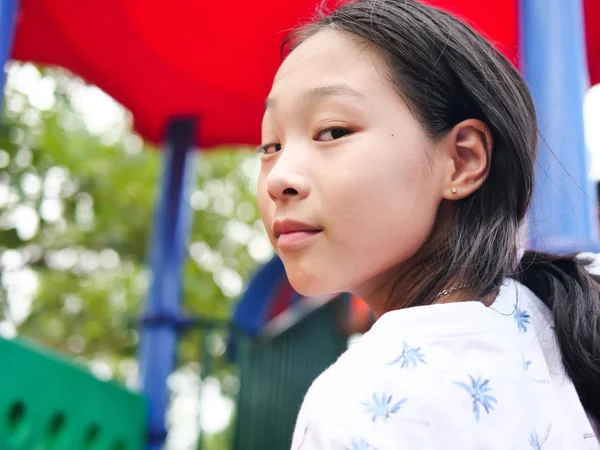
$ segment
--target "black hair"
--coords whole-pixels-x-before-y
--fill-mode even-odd
[[[466,284],[478,299],[496,294],[507,276],[520,281],[536,294],[552,311],[556,336],[565,370],[572,380],[584,407],[595,419],[600,420],[600,284],[587,272],[585,260],[527,250],[518,262],[518,233],[531,201],[534,183],[534,166],[537,152],[538,132],[534,103],[524,80],[515,67],[483,37],[466,24],[441,10],[413,0],[357,0],[343,5],[293,33],[283,46],[290,50],[322,29],[331,28],[356,36],[383,57],[388,67],[390,80],[431,139],[440,139],[461,121],[471,118],[483,121],[491,131],[494,143],[489,175],[481,188],[466,198],[456,201],[453,219],[442,235],[431,235],[425,255],[408,273],[401,274],[402,299],[409,299],[408,307],[432,303],[436,293],[459,282]]]

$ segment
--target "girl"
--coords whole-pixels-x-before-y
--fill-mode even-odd
[[[276,75],[267,103],[263,122],[258,201],[263,223],[296,291],[308,296],[348,291],[364,299],[378,319],[370,331],[314,382],[301,407],[291,449],[503,449],[575,450],[600,448],[592,426],[600,417],[600,289],[578,259],[535,252],[518,253],[518,230],[526,215],[532,192],[537,133],[534,105],[522,77],[507,60],[471,28],[442,11],[413,0],[363,0],[350,3],[293,34],[288,43],[291,50]]]

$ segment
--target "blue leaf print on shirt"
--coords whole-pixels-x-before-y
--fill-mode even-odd
[[[531,360],[527,360],[529,361],[524,361],[523,365],[524,369],[524,370],[528,370],[532,362]]]
[[[519,309],[517,305],[515,303],[515,307],[514,316],[516,321],[520,332],[527,332],[527,328],[526,325],[531,323],[530,321],[530,317],[529,313],[525,310],[523,310]]]
[[[401,354],[397,358],[390,362],[386,365],[393,365],[400,364],[400,368],[409,368],[412,364],[413,368],[417,366],[419,362],[424,363],[424,356],[421,351],[420,347],[410,347],[406,341],[403,341],[403,345]]]
[[[399,401],[392,405],[392,396],[381,392],[379,397],[377,393],[373,393],[372,400],[367,402],[363,402],[363,404],[369,413],[373,415],[372,420],[374,422],[380,418],[385,422],[391,414],[394,414],[399,411],[402,406],[407,400],[406,398]]]
[[[532,450],[541,450],[541,445],[539,441],[539,438],[536,431],[534,429],[529,435],[529,443],[530,445]]]
[[[370,446],[367,442],[361,439],[360,440],[356,439],[353,439],[351,444],[351,448],[347,449],[348,450],[376,450],[375,448]]]
[[[489,414],[490,410],[493,410],[493,403],[498,403],[495,397],[489,394],[492,389],[488,386],[489,380],[482,380],[481,375],[476,379],[470,375],[471,385],[460,382],[453,382],[457,385],[463,388],[470,394],[473,401],[473,410],[477,423],[480,418],[480,407],[483,407],[485,411]]]

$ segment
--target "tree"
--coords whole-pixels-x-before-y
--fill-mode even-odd
[[[161,168],[161,153],[140,139],[132,130],[130,116],[99,90],[60,70],[36,67],[30,64],[13,64],[9,70],[0,138],[0,266],[2,277],[0,291],[0,332],[10,335],[17,333],[65,353],[87,365],[99,376],[112,377],[132,385],[136,374],[135,360],[139,335],[136,322],[147,294],[149,276],[146,262]],[[189,314],[209,319],[229,320],[236,300],[252,272],[271,256],[271,250],[255,207],[253,189],[258,160],[252,152],[229,148],[201,156],[198,166],[198,184],[189,200],[195,214],[185,267],[184,308]],[[182,367],[201,360],[200,331],[196,330],[185,335],[180,346],[179,363]],[[224,331],[211,337],[213,353],[223,353]],[[215,369],[219,379],[231,379],[231,368],[221,362]],[[108,109],[104,117],[97,110]]]

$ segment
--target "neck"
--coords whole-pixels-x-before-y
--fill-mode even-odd
[[[380,280],[372,280],[352,290],[352,294],[360,298],[366,302],[377,319],[388,311],[404,309],[412,306],[414,301],[425,286],[423,282],[408,286],[400,280],[396,279],[397,283],[396,286],[388,281],[384,282]],[[497,295],[497,291],[482,298],[474,290],[467,288],[452,290],[463,283],[455,281],[447,284],[444,288],[439,291],[440,295],[436,298],[436,294],[432,295],[433,300],[424,305],[454,303],[469,301],[480,301],[486,306],[490,306]],[[385,274],[381,277],[385,280],[390,280],[389,275]]]
[[[351,293],[362,299],[368,304],[377,319],[387,311],[403,309],[418,304],[426,304],[449,303],[476,300],[482,301],[487,305],[491,303],[495,297],[482,299],[474,292],[468,288],[452,289],[465,283],[455,273],[448,274],[445,267],[449,267],[447,244],[448,238],[444,231],[447,227],[440,224],[422,248],[409,259],[387,269],[374,278],[353,289]],[[437,287],[434,292],[428,292],[429,298],[423,298],[424,291],[431,289],[432,280],[445,281],[442,285]],[[439,292],[444,294],[436,297]],[[444,289],[451,292],[444,293]],[[449,275],[450,279],[444,279]]]

